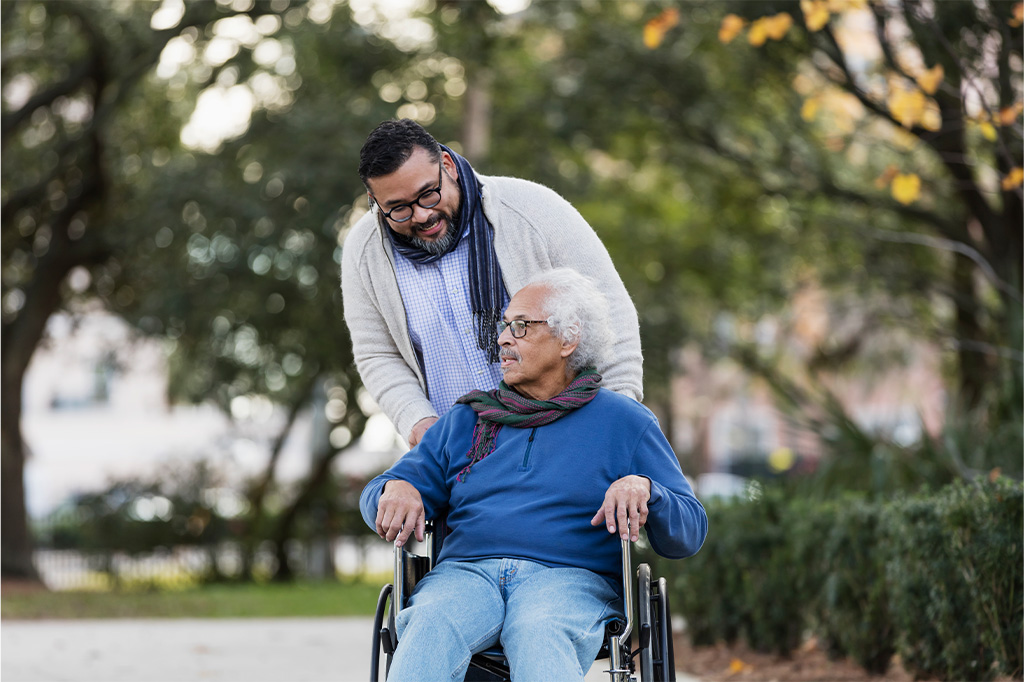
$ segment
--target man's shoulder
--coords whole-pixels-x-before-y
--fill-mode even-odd
[[[364,253],[367,248],[380,243],[380,235],[375,214],[371,211],[365,214],[349,229],[342,242],[343,259],[354,259],[358,262],[362,262]]]
[[[480,176],[480,180],[485,197],[489,194],[496,200],[518,204],[524,201],[555,200],[566,201],[556,191],[542,184],[526,179],[508,176]]]
[[[614,414],[616,418],[634,419],[639,422],[648,422],[657,418],[649,408],[631,397],[605,388],[600,388],[598,394],[592,403],[606,414]]]

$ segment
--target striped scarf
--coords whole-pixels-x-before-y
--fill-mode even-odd
[[[502,426],[507,425],[517,428],[531,428],[549,424],[590,402],[597,394],[602,378],[593,368],[586,368],[575,377],[562,392],[548,400],[535,400],[524,397],[502,381],[495,391],[473,391],[458,399],[457,403],[470,405],[477,414],[472,443],[467,455],[471,462],[457,474],[456,481],[462,482],[474,464],[487,456],[495,449],[496,437]]]
[[[497,324],[509,299],[503,281],[500,266],[493,245],[493,228],[483,211],[481,201],[482,186],[473,168],[465,158],[444,145],[440,145],[442,150],[450,155],[456,164],[461,195],[461,205],[454,225],[449,225],[455,236],[449,251],[455,248],[465,232],[464,226],[469,225],[470,251],[468,273],[470,300],[475,323],[478,348],[487,353],[489,364],[499,360],[499,348],[497,342]],[[422,264],[435,262],[447,254],[431,254],[388,227],[382,217],[380,221],[394,249],[410,261]]]

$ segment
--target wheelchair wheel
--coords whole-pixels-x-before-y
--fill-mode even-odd
[[[391,634],[394,632],[393,613],[387,606],[394,587],[390,584],[386,584],[380,593],[374,619],[370,674],[370,681],[375,682],[379,681],[380,654],[383,649],[386,655],[385,680],[390,668],[392,655],[394,650],[394,641]],[[385,613],[388,617],[388,625],[386,628],[384,623]]]
[[[670,617],[665,579],[661,578],[656,582],[652,580],[650,566],[642,563],[638,571],[638,585],[637,596],[641,641],[639,654],[641,682],[675,682],[674,649],[672,638]]]
[[[640,670],[641,682],[655,682],[654,671],[654,659],[652,649],[654,643],[651,601],[651,571],[648,564],[641,564],[638,569],[637,576],[638,585],[637,594],[637,603],[640,631]]]

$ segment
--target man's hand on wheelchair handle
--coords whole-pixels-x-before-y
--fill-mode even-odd
[[[622,540],[638,541],[639,536],[639,528],[645,524],[648,516],[647,502],[650,498],[650,480],[644,476],[628,475],[614,482],[606,493],[603,504],[591,521],[591,525],[596,526],[605,523],[610,534],[619,531]]]
[[[375,524],[378,535],[389,541],[395,541],[397,546],[402,547],[415,530],[417,540],[423,541],[425,526],[425,514],[421,496],[417,489],[410,483],[400,480],[390,480],[385,485],[379,500]]]

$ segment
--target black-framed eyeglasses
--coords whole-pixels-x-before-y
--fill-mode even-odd
[[[437,206],[440,202],[442,197],[441,192],[443,169],[443,163],[439,162],[439,173],[438,184],[435,188],[429,189],[421,193],[413,202],[400,204],[395,206],[389,211],[383,214],[383,216],[397,223],[405,222],[411,219],[413,215],[415,205],[428,209]],[[382,205],[380,210],[383,211]]]
[[[511,328],[511,333],[514,338],[522,338],[527,334],[528,325],[533,324],[547,324],[547,320],[523,320],[517,319],[510,322],[500,321],[496,324],[499,337],[506,328]]]

